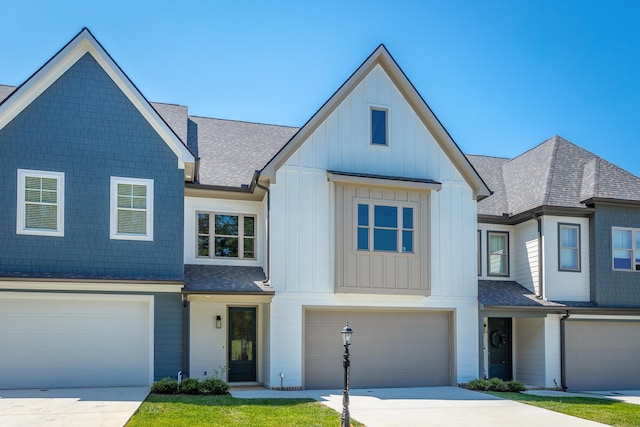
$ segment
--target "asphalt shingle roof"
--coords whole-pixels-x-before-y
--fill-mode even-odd
[[[15,86],[11,86],[5,85],[0,84],[0,103],[10,95],[16,88]]]
[[[590,302],[549,301],[542,299],[538,299],[535,294],[515,281],[504,281],[478,280],[478,299],[480,303],[486,306],[511,307],[547,307],[551,308],[574,307],[596,307],[597,305]]]
[[[182,292],[189,293],[246,293],[251,294],[262,293],[268,295],[274,293],[273,289],[262,282],[266,279],[264,272],[261,267],[232,266],[216,265],[203,265],[187,264],[184,269],[185,275],[185,285]]]
[[[177,105],[152,102],[151,104],[159,114],[176,134],[180,138],[182,142],[186,144],[187,140],[188,120],[188,110],[186,106]]]
[[[199,175],[199,184],[232,187],[248,186],[251,182],[254,172],[263,168],[266,164],[299,129],[292,127],[263,124],[191,116],[190,118],[198,127],[198,147],[200,160]]]
[[[502,216],[505,212],[511,216],[542,206],[585,208],[584,201],[594,198],[615,199],[630,201],[640,201],[640,179],[632,174],[558,136],[555,136],[530,150],[512,159],[504,159],[472,155],[467,157],[495,194],[479,202],[478,213],[482,215]]]

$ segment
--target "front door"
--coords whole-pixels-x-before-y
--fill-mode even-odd
[[[512,318],[489,318],[488,324],[489,338],[489,378],[499,378],[503,380],[508,381],[512,379]]]
[[[256,381],[256,308],[252,307],[229,307],[229,314],[228,348],[229,370],[228,376],[229,382],[251,382]]]

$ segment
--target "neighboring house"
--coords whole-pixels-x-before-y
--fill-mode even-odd
[[[513,159],[468,156],[472,163],[494,192],[492,196],[480,202],[478,209],[478,262],[480,319],[482,323],[480,372],[487,376],[519,380],[530,386],[578,389],[637,389],[640,383],[640,364],[637,357],[640,352],[640,178],[557,136]]]
[[[0,388],[101,386],[146,384],[166,376],[174,376],[182,367],[184,334],[182,290],[184,279],[182,258],[184,209],[184,182],[193,179],[194,157],[88,31],[84,30],[19,87],[0,86],[0,195],[2,215],[0,221],[0,350]]]

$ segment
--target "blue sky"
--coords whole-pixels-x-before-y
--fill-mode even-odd
[[[640,6],[640,1],[553,0],[483,1],[276,1],[120,1],[23,1],[3,4],[0,31],[0,84],[19,85],[86,25],[149,100],[187,105],[191,114],[257,122],[301,126],[380,43],[384,43],[464,153],[513,157],[557,134],[640,176]]]

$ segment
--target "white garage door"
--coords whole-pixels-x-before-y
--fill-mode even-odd
[[[567,321],[565,345],[566,351],[566,386],[573,390],[609,390],[640,389],[640,322],[590,321]]]
[[[375,311],[330,311],[306,310],[305,315],[305,389],[339,389],[343,387],[342,344],[340,332],[347,321],[354,331],[353,341],[350,347],[351,365],[351,388],[434,386],[451,385],[450,312]]]
[[[152,296],[131,296],[27,293],[0,293],[0,388],[39,388],[149,385],[152,379],[152,342],[151,311],[153,303]]]

